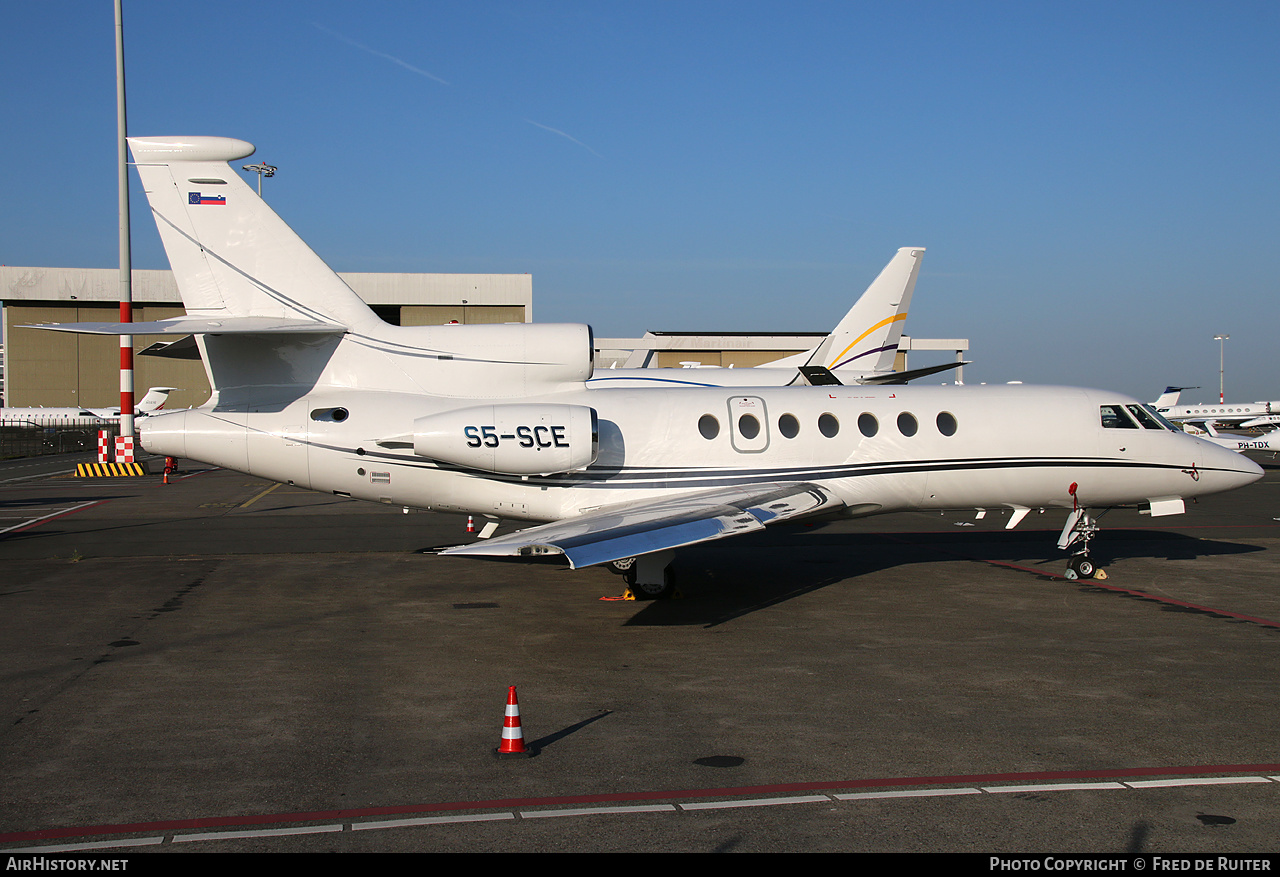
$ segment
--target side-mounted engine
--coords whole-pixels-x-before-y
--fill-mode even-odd
[[[418,418],[414,421],[413,438],[414,453],[420,456],[490,473],[517,475],[546,475],[584,469],[597,459],[599,452],[598,418],[594,408],[579,405],[527,403],[476,406]]]

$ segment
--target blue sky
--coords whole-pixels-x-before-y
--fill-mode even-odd
[[[1280,399],[1274,335],[1280,323],[1277,158],[1280,153],[1280,5],[1273,2],[557,2],[174,2],[124,0],[130,134],[219,134],[249,139],[280,172],[263,186],[266,199],[334,269],[342,271],[530,272],[537,320],[589,322],[600,336],[638,336],[646,330],[817,331],[831,327],[899,246],[928,248],[907,329],[915,337],[969,337],[968,381],[1064,383],[1109,387],[1152,399],[1166,383],[1203,385],[1188,401],[1217,395],[1218,333],[1228,331],[1226,378],[1230,400]],[[6,123],[1,131],[0,264],[94,267],[117,265],[113,14],[111,0],[44,0],[6,6],[0,53]],[[134,267],[168,267],[140,191],[134,194]]]

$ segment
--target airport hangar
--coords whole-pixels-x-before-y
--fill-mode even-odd
[[[0,300],[3,304],[3,405],[17,407],[111,407],[119,404],[119,346],[116,337],[57,333],[21,327],[42,323],[113,322],[119,319],[119,269],[0,266]],[[387,322],[398,325],[422,325],[532,322],[533,299],[531,274],[340,273],[340,277]],[[824,331],[789,334],[649,332],[640,338],[595,338],[597,369],[623,365],[755,367],[811,348],[825,335]],[[139,354],[135,359],[135,396],[139,399],[149,386],[177,387],[165,407],[180,408],[199,406],[209,397],[210,388],[200,359]],[[132,275],[133,318],[140,323],[186,314],[170,270],[133,270]],[[958,362],[969,345],[966,339],[915,340],[903,335],[896,368],[906,369],[908,351],[953,351]],[[134,336],[135,354],[173,337]]]

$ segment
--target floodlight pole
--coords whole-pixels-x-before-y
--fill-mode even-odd
[[[1214,340],[1219,341],[1220,345],[1220,405],[1225,404],[1224,385],[1224,369],[1225,347],[1225,341],[1230,339],[1230,334],[1219,334],[1214,336]]]
[[[122,324],[132,323],[132,309],[127,140],[122,0],[115,0],[115,27],[118,154],[119,232],[120,288],[120,320]],[[133,336],[120,335],[120,436],[132,438],[135,434],[134,414]]]
[[[247,165],[243,166],[243,170],[258,173],[258,190],[257,194],[261,199],[262,191],[262,181],[263,177],[273,177],[277,167],[265,163]]]

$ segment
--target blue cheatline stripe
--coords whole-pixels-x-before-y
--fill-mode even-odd
[[[537,477],[539,486],[609,489],[641,489],[655,487],[710,487],[771,481],[803,481],[918,473],[1012,469],[1039,469],[1069,467],[1076,471],[1088,469],[1167,470],[1191,470],[1178,464],[1154,463],[1107,458],[1006,457],[1002,458],[963,458],[853,463],[832,465],[760,468],[625,467],[613,468],[593,466],[583,472]],[[505,483],[523,483],[524,476],[489,473],[458,465],[367,449],[360,455],[355,454],[355,449],[309,442],[314,448],[351,454],[356,460],[373,458],[398,468],[454,472]],[[1228,471],[1233,470],[1209,468],[1199,472]]]

